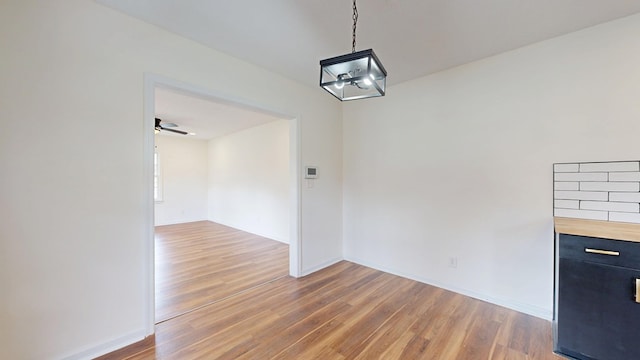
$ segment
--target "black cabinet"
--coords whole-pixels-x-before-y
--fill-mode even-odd
[[[640,303],[636,302],[640,276],[640,243],[561,234],[558,236],[557,252],[555,335],[555,352],[579,359],[600,360],[617,360],[640,359]]]

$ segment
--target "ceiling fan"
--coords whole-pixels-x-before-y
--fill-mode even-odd
[[[178,125],[174,123],[169,123],[161,124],[162,120],[159,118],[155,118],[155,132],[156,134],[163,130],[164,130],[184,135],[188,135],[188,132],[183,131],[175,129],[170,129],[173,127],[178,127]]]

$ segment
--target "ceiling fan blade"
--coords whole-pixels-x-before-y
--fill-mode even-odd
[[[178,125],[174,123],[164,123],[163,121],[162,126],[165,127],[169,127],[173,128],[174,127],[178,127]]]
[[[183,131],[174,129],[166,128],[162,126],[161,125],[160,129],[163,130],[172,132],[184,135],[188,135],[188,132]]]

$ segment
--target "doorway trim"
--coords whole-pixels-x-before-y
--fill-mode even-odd
[[[154,133],[155,121],[155,91],[157,87],[184,92],[241,107],[271,114],[290,121],[289,146],[289,178],[290,182],[289,199],[290,208],[289,221],[289,274],[294,277],[301,277],[300,194],[300,135],[299,116],[284,113],[261,104],[217,92],[198,86],[151,73],[144,73],[143,126],[143,180],[144,226],[144,265],[146,308],[145,320],[147,336],[155,333],[155,302],[154,237],[155,229],[153,187],[153,157],[155,141]]]

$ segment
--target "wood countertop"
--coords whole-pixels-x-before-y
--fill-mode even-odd
[[[617,240],[623,240],[636,242],[640,242],[640,224],[594,220],[574,219],[575,218],[554,217],[554,226],[556,234],[558,233],[594,237]]]

